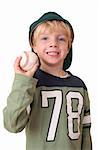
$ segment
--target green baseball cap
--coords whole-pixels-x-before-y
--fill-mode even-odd
[[[39,18],[39,19],[31,24],[29,30],[29,40],[32,44],[32,36],[34,31],[37,27],[38,26],[43,23],[47,21],[54,21],[52,20],[62,21],[67,25],[68,25],[71,31],[72,38],[72,42],[73,42],[74,36],[74,32],[72,26],[69,21],[68,21],[63,18],[58,14],[55,12],[48,12],[44,14]],[[72,44],[68,54],[65,59],[64,61],[63,68],[65,70],[69,68],[71,64],[72,60]],[[33,52],[33,49],[32,50]]]

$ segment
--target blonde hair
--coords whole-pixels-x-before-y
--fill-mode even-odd
[[[45,32],[46,28],[49,32],[50,30],[50,33],[54,31],[56,31],[60,29],[63,31],[64,31],[64,32],[68,38],[69,44],[69,49],[71,47],[72,41],[72,35],[71,30],[68,24],[66,24],[62,21],[58,21],[54,20],[55,21],[47,21],[39,25],[38,26],[32,33],[30,39],[30,44],[31,46],[35,45],[35,42],[39,35]]]

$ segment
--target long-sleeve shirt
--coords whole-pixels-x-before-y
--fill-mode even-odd
[[[92,150],[92,145],[90,131],[91,124],[90,113],[90,103],[86,86],[82,80],[78,77],[73,75],[68,71],[69,76],[65,78],[56,77],[43,71],[39,69],[35,74],[34,77],[27,77],[21,74],[17,74],[16,73],[11,92],[8,97],[7,102],[7,106],[5,107],[3,112],[4,116],[4,125],[7,130],[11,132],[15,132],[16,133],[22,131],[25,127],[26,133],[26,150]]]

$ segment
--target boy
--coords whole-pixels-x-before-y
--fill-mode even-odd
[[[18,57],[15,61],[14,67],[15,73],[15,77],[13,85],[12,90],[8,98],[7,106],[4,110],[4,122],[5,128],[11,132],[19,132],[26,128],[26,149],[29,150],[91,150],[92,148],[91,144],[90,127],[91,127],[90,114],[89,98],[88,97],[87,89],[83,81],[79,78],[73,75],[67,70],[71,64],[72,58],[72,44],[74,36],[73,28],[70,23],[55,12],[48,12],[42,16],[30,26],[29,37],[30,44],[32,49],[38,56],[40,60],[40,64],[38,63],[29,71],[23,71],[20,66],[21,57]]]

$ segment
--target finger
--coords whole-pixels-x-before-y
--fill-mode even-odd
[[[35,73],[39,66],[38,62],[37,64],[34,65],[33,68],[25,73],[26,75],[31,77],[34,76]]]
[[[39,66],[39,63],[36,63],[31,70],[31,72],[34,72],[35,73]]]
[[[16,69],[20,67],[20,62],[22,57],[20,56],[21,57],[17,57],[14,63],[14,68]]]

